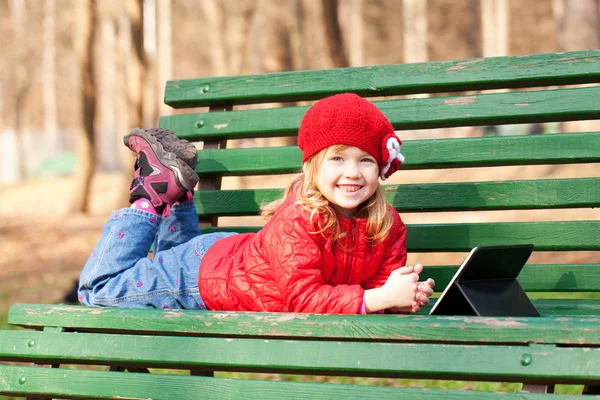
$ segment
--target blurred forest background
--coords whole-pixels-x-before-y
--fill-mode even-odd
[[[44,174],[71,174],[75,169],[78,144],[89,145],[94,171],[113,172],[130,167],[119,139],[133,127],[158,125],[158,116],[170,113],[169,108],[161,104],[166,80],[228,75],[469,58],[599,48],[599,0],[176,0],[0,0],[0,183],[12,183]],[[85,204],[77,204],[75,210],[86,211]],[[79,147],[80,154],[86,154],[86,149]]]
[[[174,112],[162,104],[166,80],[215,76],[443,60],[600,48],[600,0],[137,0],[0,0],[0,255],[0,320],[12,302],[59,302],[72,285],[97,238],[109,210],[126,205],[126,192],[132,172],[132,155],[122,144],[122,136],[135,126],[156,127],[159,116]],[[455,135],[520,134],[561,131],[565,126],[523,126],[404,132],[403,140]],[[497,170],[493,176],[480,177],[472,172],[448,171],[446,176],[435,176],[436,181],[528,178],[521,170]],[[399,176],[402,182],[425,181],[433,177],[427,170]],[[596,122],[585,121],[570,125],[568,131],[599,130]],[[568,177],[572,170],[557,171],[551,167],[540,170],[543,176]],[[589,176],[598,176],[594,166],[573,166]],[[533,218],[553,218],[562,213],[550,212]],[[598,218],[574,209],[579,218]],[[428,216],[421,213],[415,221],[428,222]],[[244,185],[244,178],[223,184]]]

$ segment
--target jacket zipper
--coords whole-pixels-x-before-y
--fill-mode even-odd
[[[353,263],[354,255],[355,231],[356,233],[356,224],[354,220],[352,220],[351,223],[352,226],[349,246],[348,247],[347,252],[348,259],[344,279],[344,284],[348,284],[348,280],[350,275]]]

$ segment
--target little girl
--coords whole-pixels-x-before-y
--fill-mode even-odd
[[[217,233],[200,235],[191,192],[198,179],[194,171],[197,155],[194,146],[165,129],[135,130],[124,138],[125,144],[137,154],[135,178],[130,189],[131,207],[113,212],[80,277],[79,300],[87,305],[130,307],[175,308],[246,311],[334,313],[417,312],[429,303],[435,281],[418,282],[423,265],[406,266],[406,229],[397,212],[387,204],[378,179],[385,180],[399,168],[404,159],[400,151],[400,142],[387,118],[370,102],[356,95],[345,93],[322,99],[309,108],[300,125],[298,142],[303,154],[303,172],[290,183],[281,199],[263,207],[262,214],[269,222],[256,234]],[[154,241],[155,256],[151,259],[146,254]]]

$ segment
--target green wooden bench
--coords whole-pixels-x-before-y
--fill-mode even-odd
[[[534,243],[537,251],[573,252],[573,263],[527,264],[519,279],[544,317],[536,318],[508,318],[429,316],[426,310],[416,315],[320,315],[146,310],[50,305],[14,305],[9,312],[9,323],[31,329],[0,332],[0,360],[10,362],[0,366],[0,393],[33,397],[190,399],[393,398],[501,398],[506,399],[573,398],[582,396],[549,394],[556,384],[579,384],[586,395],[600,392],[600,264],[581,264],[575,256],[585,250],[600,255],[600,217],[572,218],[558,210],[549,221],[517,221],[514,210],[555,209],[590,209],[600,206],[600,176],[499,181],[457,182],[423,181],[386,185],[388,200],[402,215],[427,212],[427,222],[407,225],[409,253],[466,252],[476,245]],[[315,100],[337,92],[351,91],[367,97],[407,96],[374,101],[399,131],[412,129],[600,119],[600,50],[567,53],[341,69],[174,81],[167,83],[165,102],[175,108],[209,107],[208,111],[162,117],[161,124],[186,139],[204,142],[197,169],[202,181],[195,198],[203,230],[256,231],[259,227],[217,226],[219,218],[256,216],[260,204],[278,197],[280,189],[221,190],[221,177],[257,175],[257,187],[274,179],[276,175],[298,171],[302,161],[297,147],[243,148],[224,149],[231,139],[294,136],[307,104],[272,105]],[[413,140],[405,141],[403,171],[483,167],[493,176],[494,167],[600,163],[600,132]],[[376,386],[357,384],[355,379],[339,378],[336,383],[306,382],[300,376],[280,380],[242,379],[229,379],[216,371],[338,376],[506,382],[523,382],[522,391],[499,395],[493,392],[452,390],[449,384],[433,389],[382,386],[394,381],[367,380]],[[503,222],[447,222],[444,212],[483,211],[496,210]],[[427,266],[426,273],[437,281],[437,291],[444,290],[457,265]],[[523,91],[486,92],[486,89],[531,88]],[[168,374],[170,369],[185,370],[188,374]],[[240,107],[249,104],[264,104],[266,108]],[[543,298],[537,292],[553,292]],[[237,221],[227,218],[227,226]],[[410,95],[437,94],[427,97]]]

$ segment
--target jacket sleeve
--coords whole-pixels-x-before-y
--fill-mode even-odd
[[[328,285],[323,282],[321,249],[313,236],[309,233],[305,221],[301,218],[273,220],[264,243],[269,246],[267,252],[275,277],[275,281],[283,297],[285,311],[292,312],[323,313],[356,314],[360,308],[363,300],[364,290],[360,285]]]
[[[394,220],[390,234],[390,239],[381,264],[374,276],[367,281],[364,287],[365,289],[369,289],[381,287],[386,281],[392,271],[401,267],[405,266],[407,260],[406,237],[406,227],[397,213],[393,211]]]

